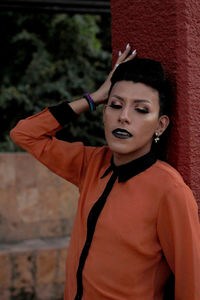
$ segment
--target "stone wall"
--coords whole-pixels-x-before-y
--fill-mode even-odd
[[[45,167],[36,161],[33,157],[26,153],[6,154],[0,154],[0,300],[19,300],[32,299],[51,300],[62,299],[64,287],[65,259],[74,216],[77,204],[78,193],[78,189],[74,186],[51,172]]]

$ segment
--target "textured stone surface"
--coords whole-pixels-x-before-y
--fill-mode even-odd
[[[11,262],[9,256],[5,253],[1,255],[0,256],[0,291],[3,288],[8,288],[10,287],[11,279]]]
[[[34,159],[33,157],[26,153],[19,153],[13,154],[9,153],[5,154],[1,153],[0,157],[0,242],[16,241],[35,238],[65,236],[70,234],[77,203],[78,193],[78,189],[68,182],[54,174]]]
[[[57,259],[55,251],[51,250],[46,250],[48,251],[40,251],[37,256],[37,263],[36,261],[37,267],[37,273],[36,280],[38,284],[49,284],[54,280],[56,273],[56,259]]]
[[[0,248],[0,300],[9,300],[13,299],[26,300],[32,299],[39,300],[63,300],[65,275],[65,266],[66,256],[69,240],[69,238],[50,238],[48,239],[40,239],[11,243],[1,243]]]
[[[200,107],[199,103],[200,95],[200,90],[199,86],[200,78],[200,70],[199,66],[200,58],[199,50],[200,38],[200,6],[198,0],[192,0],[174,1],[170,0],[162,1],[156,0],[152,1],[128,0],[111,0],[112,18],[112,35],[113,57],[113,64],[115,61],[119,50],[123,50],[128,42],[137,50],[139,56],[152,58],[161,61],[170,78],[174,82],[175,100],[173,106],[173,126],[170,144],[168,149],[169,155],[169,161],[179,170],[186,182],[192,189],[200,207],[200,117]]]
[[[0,300],[9,300],[13,299],[20,300],[24,299],[28,300],[32,299],[39,300],[59,300],[63,299],[65,275],[65,263],[69,237],[71,233],[72,225],[77,203],[78,191],[76,187],[55,175],[39,163],[27,153],[5,154],[0,154]]]
[[[30,250],[22,254],[21,252],[16,253],[12,253],[10,256],[12,273],[12,286],[15,290],[20,289],[25,289],[28,287],[33,287],[34,285],[34,281],[35,273],[34,275],[35,269],[34,264],[33,262],[34,258]]]

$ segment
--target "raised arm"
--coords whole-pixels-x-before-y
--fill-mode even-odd
[[[90,157],[95,147],[85,147],[81,142],[74,143],[70,143],[56,139],[54,134],[70,121],[75,119],[80,114],[89,109],[88,101],[84,97],[76,101],[69,103],[65,102],[46,109],[40,113],[20,121],[10,134],[14,142],[24,149],[29,152],[41,162],[54,172],[64,178],[77,185],[79,185],[84,175],[84,171]],[[110,79],[114,70],[113,70],[100,88],[95,92],[90,95],[96,105],[104,103],[108,96],[108,92],[111,84]],[[117,64],[122,63],[125,61],[134,57],[137,53],[130,53],[131,48],[127,47],[125,51],[118,57]]]

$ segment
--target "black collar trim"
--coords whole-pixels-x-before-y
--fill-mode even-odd
[[[151,152],[150,152],[137,159],[123,165],[117,166],[116,167],[113,160],[113,156],[111,159],[110,165],[106,170],[102,176],[101,178],[103,178],[108,175],[112,170],[114,172],[112,173],[117,173],[118,181],[119,182],[124,182],[130,179],[135,176],[144,171],[148,168],[152,166],[156,161],[157,160],[155,154]]]

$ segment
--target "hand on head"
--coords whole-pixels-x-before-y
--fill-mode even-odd
[[[136,50],[132,50],[130,44],[127,44],[127,45],[124,51],[123,52],[119,51],[117,60],[112,71],[109,74],[106,80],[105,81],[95,93],[95,97],[96,101],[95,101],[97,105],[100,104],[104,103],[107,99],[108,97],[108,93],[110,89],[111,83],[110,78],[111,80],[112,75],[115,70],[119,65],[120,64],[132,59],[137,55]]]

